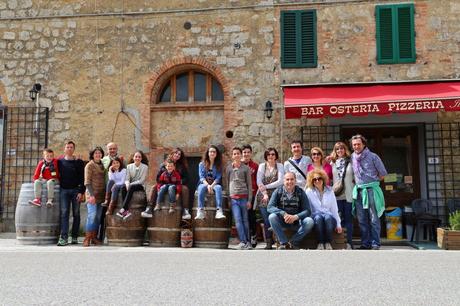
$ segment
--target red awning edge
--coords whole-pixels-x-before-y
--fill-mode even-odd
[[[382,115],[396,113],[432,112],[445,111],[460,111],[460,81],[446,82],[403,83],[351,85],[327,85],[292,87],[284,87],[284,100],[286,119],[305,117],[311,118],[332,117],[339,117],[347,115],[364,116],[371,114],[377,114]]]

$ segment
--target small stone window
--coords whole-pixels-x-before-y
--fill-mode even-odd
[[[224,93],[221,84],[209,73],[197,70],[189,70],[191,71],[179,72],[173,75],[166,81],[164,86],[160,92],[157,103],[160,104],[169,104],[169,103],[178,105],[188,103],[194,103],[198,104],[209,103],[224,103]]]

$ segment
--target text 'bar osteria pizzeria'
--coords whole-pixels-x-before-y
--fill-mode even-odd
[[[363,116],[371,114],[377,114],[382,115],[396,113],[432,112],[445,111],[460,111],[460,81],[458,82],[432,82],[414,83],[346,85],[304,86],[284,87],[285,101],[285,111],[287,119],[304,117],[313,118],[346,116],[344,115]]]

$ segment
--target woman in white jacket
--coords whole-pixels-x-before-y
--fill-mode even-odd
[[[312,211],[312,217],[315,223],[315,230],[316,230],[319,243],[318,244],[317,249],[321,250],[325,249],[328,250],[332,250],[331,242],[334,228],[338,234],[342,232],[341,221],[338,212],[336,197],[331,187],[327,186],[325,182],[327,182],[328,178],[327,174],[321,169],[315,169],[308,173],[306,191],[307,196],[309,200]]]
[[[277,161],[279,157],[277,150],[274,148],[268,148],[264,153],[264,158],[266,162],[259,165],[257,175],[257,183],[258,187],[254,209],[258,206],[261,214],[264,220],[264,231],[266,239],[266,245],[265,249],[272,249],[273,242],[272,233],[268,230],[270,226],[268,218],[267,205],[274,190],[283,184],[284,170],[284,166]]]

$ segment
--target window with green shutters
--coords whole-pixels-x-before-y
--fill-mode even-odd
[[[383,64],[412,63],[416,61],[415,46],[414,13],[414,4],[399,4],[397,5],[382,5],[376,6],[376,29],[377,51],[377,64]]]
[[[282,68],[300,68],[317,67],[316,35],[316,10],[296,10],[294,11],[281,11],[281,64]]]

